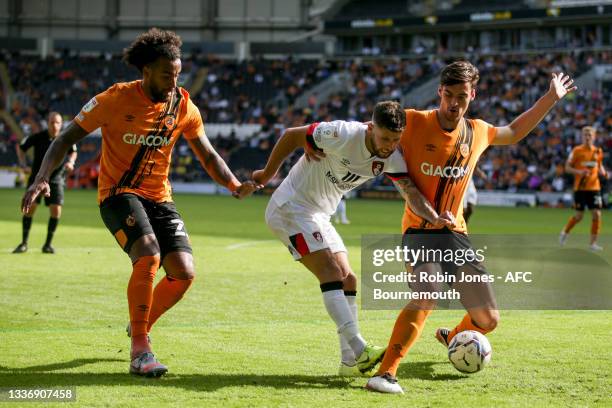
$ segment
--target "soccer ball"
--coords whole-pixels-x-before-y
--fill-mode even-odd
[[[463,373],[474,373],[483,369],[491,361],[492,350],[491,346],[487,338],[482,334],[475,331],[468,330],[459,333],[453,338],[448,347],[448,358],[456,369]]]

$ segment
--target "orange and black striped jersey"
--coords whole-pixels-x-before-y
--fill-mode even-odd
[[[171,188],[168,175],[173,147],[181,133],[188,140],[204,135],[204,128],[199,110],[190,99],[187,91],[177,87],[169,101],[158,103],[151,101],[145,94],[140,80],[126,83],[118,83],[91,99],[75,118],[75,123],[89,133],[101,127],[102,137],[102,149],[100,173],[98,183],[98,203],[110,196],[128,192],[156,202],[171,201]]]
[[[497,131],[495,127],[481,120],[464,119],[454,131],[442,130],[437,117],[436,110],[422,111],[407,109],[406,114],[406,127],[402,135],[400,143],[407,166],[408,174],[421,192],[432,204],[439,214],[447,210],[451,211],[456,218],[457,224],[454,230],[458,232],[467,232],[466,224],[463,217],[463,198],[477,162],[481,155],[496,137]],[[417,215],[406,205],[402,223],[403,232],[410,228],[419,229],[428,229],[433,228],[429,223]]]
[[[598,191],[601,189],[598,172],[602,165],[603,155],[602,148],[593,146],[589,147],[585,145],[575,146],[570,155],[567,163],[573,168],[579,170],[589,170],[589,175],[574,175],[574,191]]]

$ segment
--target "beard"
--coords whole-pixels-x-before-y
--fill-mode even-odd
[[[172,94],[173,93],[167,93],[164,91],[157,89],[151,89],[151,95],[153,102],[159,103],[160,102],[166,102],[171,99],[170,98]]]
[[[386,158],[390,157],[393,152],[393,150],[386,152],[381,151],[380,149],[376,149],[376,156],[382,158]]]

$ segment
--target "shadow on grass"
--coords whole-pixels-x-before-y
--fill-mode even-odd
[[[54,387],[58,388],[101,385],[108,386],[118,386],[147,385],[157,387],[175,387],[195,391],[211,392],[228,387],[242,387],[249,386],[266,387],[282,389],[319,389],[338,388],[349,389],[362,387],[351,384],[351,380],[335,377],[300,375],[233,374],[214,373],[208,374],[174,374],[170,373],[159,379],[149,379],[131,375],[127,373],[127,364],[125,373],[108,373],[88,372],[68,373],[55,371],[79,367],[91,364],[109,362],[126,362],[120,359],[77,359],[67,362],[20,368],[11,368],[0,365],[0,387]]]
[[[6,367],[0,365],[0,373],[9,372],[20,373],[27,373],[29,372],[36,373],[60,370],[74,368],[84,366],[89,364],[93,364],[101,362],[122,362],[125,360],[119,359],[97,359],[91,358],[89,359],[77,359],[66,362],[45,365],[33,366],[21,368],[13,369]]]
[[[415,379],[435,381],[462,380],[468,376],[460,373],[452,374],[445,373],[443,374],[436,374],[433,366],[450,364],[449,362],[433,361],[421,361],[423,362],[405,363],[400,365],[398,370],[397,375],[400,380],[405,379]]]

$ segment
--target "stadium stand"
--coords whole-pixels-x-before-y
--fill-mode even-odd
[[[246,177],[252,169],[263,165],[272,146],[284,128],[313,122],[340,118],[364,121],[370,119],[373,106],[378,100],[399,99],[413,88],[435,76],[446,61],[438,58],[418,59],[397,59],[380,61],[342,60],[271,60],[259,59],[240,62],[195,56],[186,58],[186,74],[181,80],[188,83],[192,72],[205,69],[205,79],[200,90],[193,97],[207,123],[258,124],[260,130],[247,139],[237,138],[234,133],[223,137],[208,133],[214,145],[237,173]],[[594,123],[600,130],[599,144],[608,152],[612,150],[612,92],[606,88],[602,92],[581,90],[564,104],[555,109],[530,138],[511,148],[502,149],[490,148],[480,162],[489,179],[476,181],[480,188],[513,191],[563,191],[570,187],[570,180],[563,170],[563,164],[571,148],[578,142],[580,127]],[[10,112],[26,134],[40,130],[44,124],[43,116],[51,110],[59,110],[67,119],[75,114],[88,99],[114,82],[135,79],[138,74],[114,56],[91,57],[63,54],[45,59],[15,54],[4,57],[15,92]],[[470,56],[482,72],[477,97],[471,107],[470,117],[478,117],[497,125],[506,124],[534,102],[546,89],[550,72],[559,70],[575,75],[588,71],[595,63],[612,63],[611,52],[581,52],[572,54],[515,54]],[[183,181],[208,180],[185,142],[180,140],[174,152],[172,178]],[[339,71],[350,75],[347,88],[319,102],[316,94],[310,95],[306,108],[294,108],[296,97]],[[72,186],[89,187],[95,177],[95,138],[87,138],[80,148],[79,165],[86,166],[69,181]],[[0,121],[0,164],[6,166],[16,163],[14,150],[19,138],[4,122]],[[609,152],[605,157],[607,167],[612,168]],[[438,97],[433,93],[430,107],[434,107]],[[385,179],[377,179],[374,184],[386,184]]]

